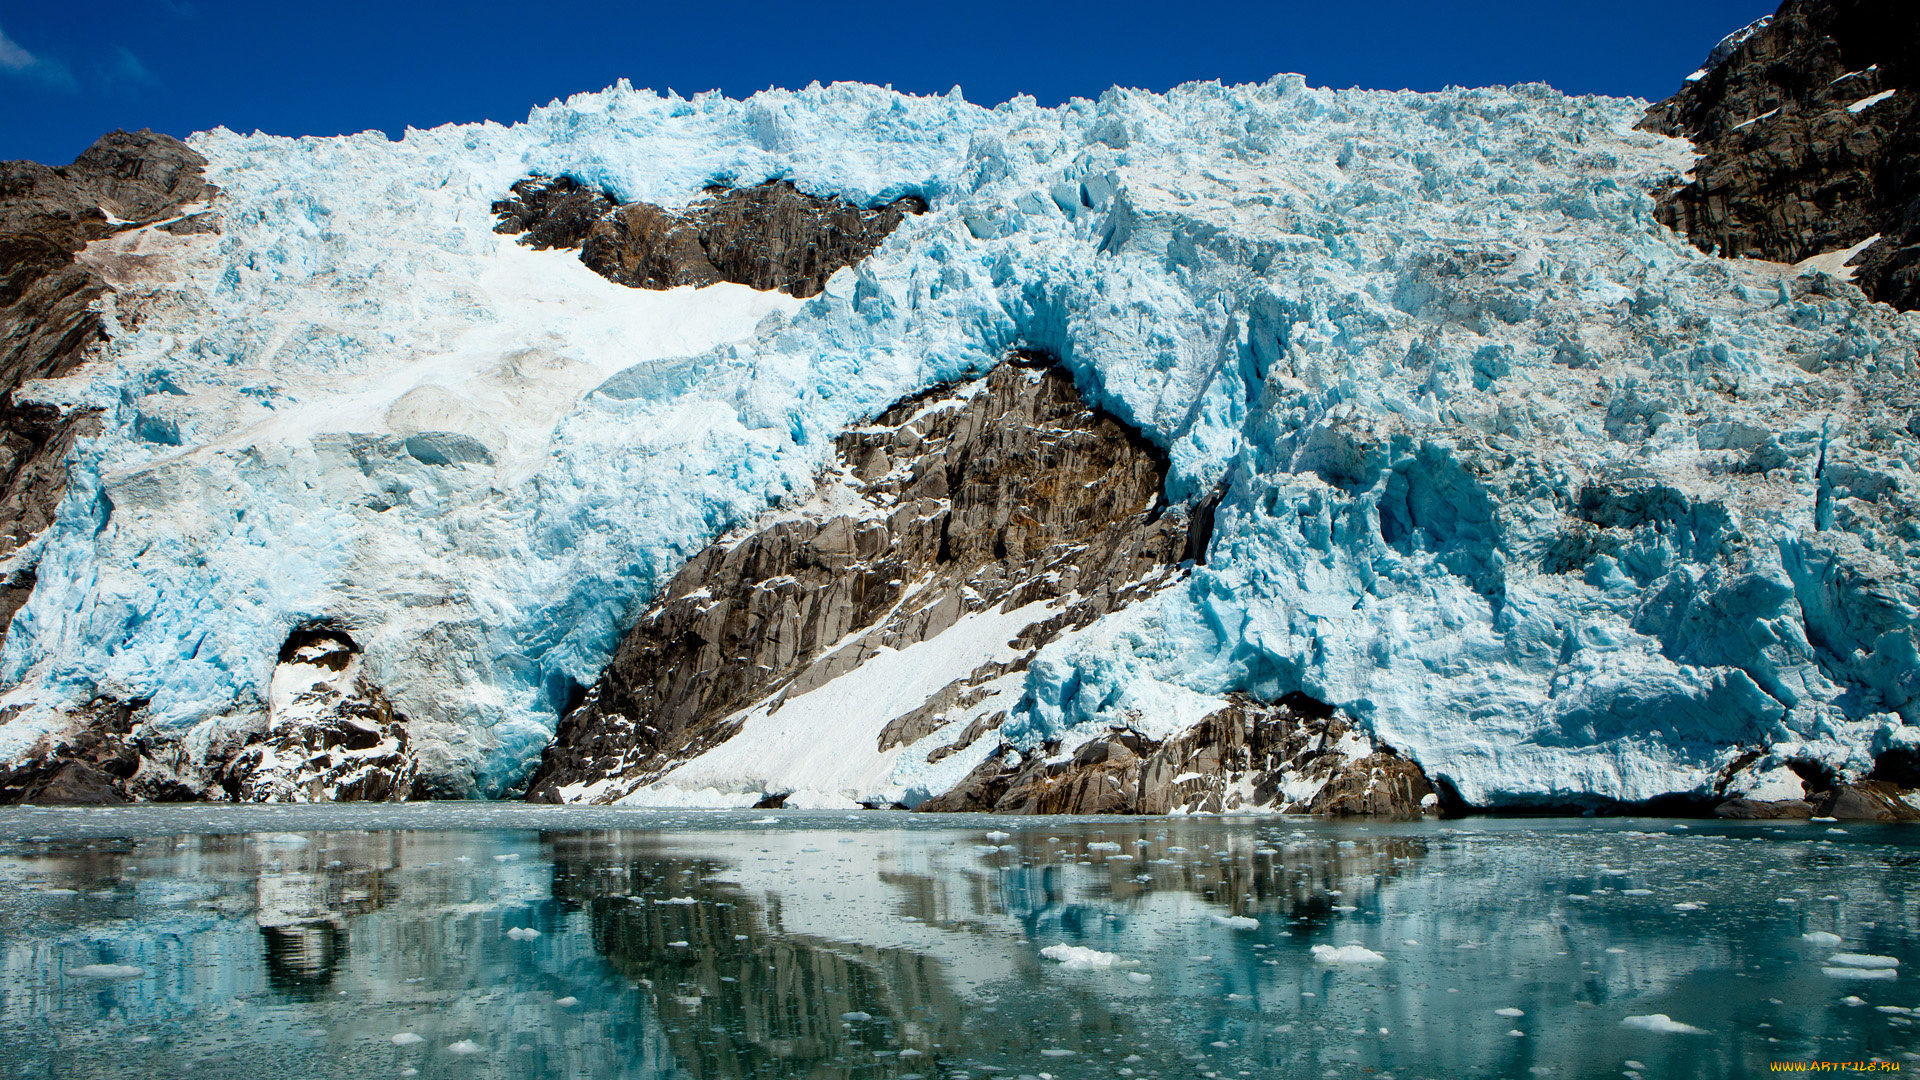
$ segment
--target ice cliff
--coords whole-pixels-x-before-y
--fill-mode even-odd
[[[137,701],[144,742],[188,783],[266,731],[276,660],[291,634],[320,625],[350,631],[356,674],[406,719],[420,793],[504,795],[524,784],[556,729],[666,582],[711,541],[807,501],[841,434],[927,388],[983,377],[1015,348],[1053,355],[1089,405],[1139,433],[1165,460],[1162,501],[1184,514],[1217,495],[1203,564],[1034,654],[998,734],[1008,748],[1075,747],[1130,726],[1165,737],[1232,702],[1315,698],[1473,805],[1775,791],[1793,760],[1857,778],[1920,731],[1914,484],[1920,461],[1920,324],[1819,269],[1714,257],[1659,224],[1652,194],[1692,167],[1689,143],[1637,130],[1647,104],[1524,86],[1424,94],[1324,90],[1288,74],[1259,85],[1188,84],[1161,95],[1117,89],[1052,110],[1021,98],[992,109],[854,85],[687,99],[619,86],[533,110],[526,122],[305,140],[216,131],[196,136],[218,231],[135,228],[93,240],[78,257],[114,286],[98,303],[107,336],[71,374],[25,384],[18,396],[66,411],[97,410],[98,431],[74,439],[57,517],[0,566],[37,582],[5,637],[0,754],[23,756],[94,700]],[[534,174],[668,209],[771,180],[864,207],[922,199],[874,251],[807,300],[730,283],[645,292],[601,278],[567,250],[536,250],[497,232],[493,204]]]

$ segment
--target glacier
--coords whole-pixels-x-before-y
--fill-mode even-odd
[[[1651,190],[1691,168],[1688,143],[1634,130],[1647,104],[1522,86],[1422,94],[1320,89],[1287,74],[1258,85],[1185,84],[1162,95],[1119,89],[1052,109],[1022,97],[993,108],[845,83],[731,99],[614,87],[533,110],[526,121],[324,139],[200,133],[222,231],[181,237],[146,228],[94,243],[82,257],[118,287],[103,303],[112,338],[76,373],[27,386],[23,398],[102,412],[103,431],[78,443],[57,521],[0,567],[39,576],[0,653],[0,757],[18,753],[91,698],[144,699],[148,728],[201,758],[265,722],[276,653],[296,628],[351,627],[363,675],[407,717],[426,789],[444,795],[510,795],[657,587],[706,543],[808,494],[837,434],[916,391],[985,374],[1013,347],[1057,355],[1084,395],[1166,451],[1170,503],[1221,495],[1209,556],[1184,583],[1042,650],[1003,736],[1028,747],[1230,694],[1326,700],[1476,806],[1703,791],[1742,767],[1755,791],[1792,760],[1863,776],[1879,754],[1914,747],[1920,704],[1913,492],[1920,441],[1911,413],[1920,324],[1818,270],[1705,255],[1655,221]],[[569,176],[625,199],[683,206],[708,187],[788,179],[804,191],[869,204],[914,194],[931,207],[806,302],[727,284],[649,294],[609,284],[562,251],[532,251],[495,232],[490,203],[532,173]]]

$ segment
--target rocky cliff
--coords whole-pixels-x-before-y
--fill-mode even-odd
[[[1843,251],[1830,270],[1855,280],[1871,296],[1905,309],[1920,308],[1920,21],[1904,0],[1787,0],[1776,14],[1729,37],[1674,96],[1653,106],[1642,123],[1648,130],[1694,139],[1701,155],[1690,176],[1660,195],[1660,220],[1723,255],[1792,263]]]
[[[673,800],[695,790],[747,805],[867,805],[1031,813],[1163,813],[1175,809],[1414,813],[1438,803],[1423,775],[1311,702],[1309,715],[1242,701],[1174,738],[1154,738],[1122,721],[1106,736],[1071,748],[1004,741],[1000,735],[1034,654],[1184,577],[1207,547],[1206,519],[1164,504],[1165,458],[1133,430],[1088,406],[1051,356],[1020,352],[983,380],[916,395],[838,438],[835,463],[806,504],[698,553],[663,591],[577,709],[567,714],[532,781],[530,799],[557,801]],[[789,750],[815,760],[816,768],[783,757]]]

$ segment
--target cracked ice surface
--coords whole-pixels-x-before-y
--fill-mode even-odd
[[[1742,744],[1860,769],[1917,721],[1911,407],[1916,321],[1784,267],[1706,257],[1653,222],[1648,187],[1691,164],[1686,145],[1631,130],[1643,102],[1564,96],[1540,86],[1418,94],[1316,90],[1287,75],[1260,86],[1185,85],[1164,96],[1122,91],[1048,111],[1023,98],[994,109],[849,85],[686,100],[618,87],[535,110],[527,122],[327,139],[201,134],[224,235],[118,237],[96,256],[134,276],[107,311],[120,331],[99,360],[32,396],[104,409],[105,432],[81,445],[60,519],[12,564],[40,574],[0,659],[21,714],[0,735],[15,749],[60,708],[98,693],[151,697],[151,722],[202,747],[217,732],[258,723],[276,650],[292,626],[325,615],[352,627],[368,674],[411,720],[424,768],[451,790],[506,791],[536,758],[574,684],[590,682],[654,587],[711,538],[809,490],[836,432],[926,385],[981,373],[1013,344],[1054,350],[1090,397],[1169,450],[1175,503],[1226,485],[1209,562],[1185,584],[1042,651],[1006,735],[1024,746],[1197,695],[1304,691],[1332,702],[1474,801],[1647,796],[1703,786]],[[625,198],[684,204],[706,184],[790,177],[805,190],[869,201],[918,192],[933,206],[807,303],[731,287],[639,294],[607,284],[562,252],[530,252],[493,233],[488,204],[529,171],[571,174]]]

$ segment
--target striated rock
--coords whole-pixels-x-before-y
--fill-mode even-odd
[[[98,430],[98,416],[89,409],[63,413],[51,406],[15,403],[9,393],[0,395],[0,558],[9,555],[49,525],[68,485],[65,460],[77,438],[93,434]],[[29,597],[37,577],[31,568],[21,568],[8,575],[0,585],[0,638],[4,635],[14,615]]]
[[[534,177],[515,183],[511,197],[492,205],[501,220],[497,232],[522,234],[522,242],[539,249],[579,247],[585,264],[610,280],[635,288],[661,289],[729,282],[806,297],[819,293],[833,272],[866,258],[908,214],[925,212],[926,202],[911,195],[871,209],[802,193],[788,181],[772,181],[746,188],[712,188],[706,197],[676,211],[638,202],[623,205],[569,177]]]
[[[267,730],[251,738],[228,766],[221,784],[233,799],[252,802],[404,801],[412,792],[416,764],[410,752],[405,718],[396,713],[382,692],[361,676],[359,647],[342,630],[297,631],[284,648],[271,685],[272,702]]]
[[[981,764],[957,788],[914,807],[923,812],[988,812],[1014,814],[1119,814],[1220,813],[1255,809],[1300,814],[1415,816],[1438,809],[1438,796],[1418,767],[1368,739],[1319,703],[1298,696],[1274,707],[1240,699],[1178,737],[1158,744],[1130,730],[1084,744],[1068,756],[1049,746],[1031,755],[1000,752]]]
[[[1660,195],[1659,218],[1707,251],[1793,263],[1881,238],[1853,259],[1856,281],[1870,296],[1909,310],[1920,305],[1920,21],[1905,0],[1787,0],[1776,15],[1728,39],[1678,93],[1648,110],[1643,129],[1694,139],[1702,155],[1690,181],[1675,185]]]
[[[749,704],[798,697],[856,669],[883,650],[896,651],[937,636],[968,616],[1063,598],[1067,604],[1019,633],[1019,657],[988,661],[886,724],[876,735],[880,752],[923,738],[952,712],[989,701],[989,682],[1025,670],[1025,657],[1062,632],[1083,626],[1163,584],[1187,541],[1182,521],[1155,512],[1166,466],[1155,451],[1113,419],[1086,407],[1063,370],[1006,364],[982,381],[911,398],[837,441],[838,471],[823,480],[809,512],[783,516],[746,537],[718,543],[697,554],[665,588],[579,707],[564,719],[531,783],[529,798],[559,801],[599,784],[598,799],[620,795],[735,735]]]

